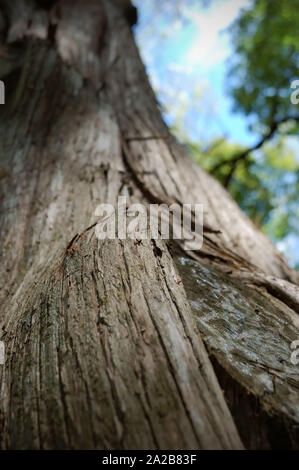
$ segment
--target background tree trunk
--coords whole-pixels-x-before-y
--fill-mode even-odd
[[[111,449],[148,448],[242,448],[241,438],[248,448],[295,447],[299,418],[298,395],[298,368],[290,363],[290,342],[299,338],[298,311],[298,277],[272,245],[243,214],[220,185],[191,161],[182,146],[175,141],[164,124],[129,28],[135,18],[135,10],[127,0],[107,0],[31,2],[19,0],[13,3],[1,0],[0,7],[5,67],[6,105],[1,107],[0,129],[1,185],[1,309],[2,339],[6,346],[6,365],[0,366],[1,388],[0,415],[1,447],[22,449],[101,448]],[[96,240],[94,209],[101,203],[116,204],[119,195],[126,195],[130,203],[203,203],[205,208],[204,247],[198,252],[184,252],[183,247],[166,245],[163,241]],[[203,339],[213,362],[214,371],[203,344]],[[247,428],[249,416],[253,429]]]

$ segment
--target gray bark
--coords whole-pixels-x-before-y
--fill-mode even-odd
[[[7,104],[1,107],[0,127],[1,189],[0,227],[1,251],[1,309],[0,318],[7,356],[5,366],[0,366],[1,394],[0,405],[1,449],[122,448],[243,448],[240,436],[247,447],[297,447],[295,431],[299,421],[298,396],[298,368],[290,363],[290,341],[299,338],[298,315],[298,277],[264,235],[248,220],[218,183],[190,160],[184,149],[170,134],[164,123],[129,28],[135,13],[128,1],[18,2],[0,2],[3,21],[3,79],[7,81]],[[184,252],[183,246],[170,247],[162,241],[97,240],[94,231],[96,205],[103,203],[116,203],[119,195],[128,195],[129,202],[156,203],[203,203],[205,208],[204,247],[198,252]],[[257,408],[253,431],[244,424]]]

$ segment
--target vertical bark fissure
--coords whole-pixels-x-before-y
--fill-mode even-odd
[[[142,140],[147,135],[170,135],[162,119],[121,6],[115,2],[103,0],[107,19],[92,17],[91,12],[101,15],[101,2],[88,1],[86,6],[76,0],[69,16],[63,8],[48,43],[32,38],[28,39],[28,57],[23,69],[15,102],[9,101],[1,125],[1,165],[16,164],[10,180],[5,179],[2,208],[12,205],[10,214],[1,211],[1,240],[9,239],[12,245],[4,249],[4,261],[15,266],[15,278],[10,279],[0,262],[1,275],[7,283],[9,294],[3,303],[1,318],[8,332],[7,364],[0,372],[4,385],[4,399],[0,403],[1,418],[5,431],[1,437],[1,448],[135,448],[139,447],[182,448],[243,448],[195,325],[183,286],[173,279],[174,263],[163,242],[159,241],[156,250],[148,240],[136,245],[132,240],[97,242],[93,229],[95,224],[94,205],[106,202],[116,203],[119,194],[128,194],[128,200],[150,203],[207,203],[214,222],[222,209],[228,209],[224,217],[220,217],[226,235],[214,234],[207,238],[201,256],[250,270],[265,263],[265,273],[292,279],[296,277],[269,242],[249,223],[218,184],[189,161],[181,147],[172,139]],[[205,325],[203,308],[216,308],[210,298],[200,311],[201,321]],[[224,276],[220,282],[223,292],[230,288],[230,280]],[[139,135],[140,140],[126,142],[126,136]],[[221,201],[220,209],[213,203],[213,196]],[[257,245],[249,255],[246,245]],[[89,51],[93,57],[91,65],[86,62]],[[163,255],[163,263],[157,255],[158,248]],[[291,409],[295,401],[290,398],[288,404]],[[80,26],[82,12],[86,22]]]
[[[195,427],[188,405],[185,400],[181,389],[176,377],[175,370],[172,363],[171,359],[170,359],[165,345],[162,337],[155,321],[152,315],[151,316],[151,311],[150,306],[147,300],[147,295],[143,290],[144,294],[144,298],[147,305],[149,315],[156,331],[165,356],[167,362],[169,366],[169,368],[172,378],[177,390],[184,409],[187,417],[189,421],[193,432],[199,444],[200,448],[204,448],[203,447]]]

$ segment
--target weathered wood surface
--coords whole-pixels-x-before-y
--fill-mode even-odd
[[[149,84],[130,29],[134,16],[128,1],[96,1],[78,2],[49,2],[45,10],[43,2],[0,2],[6,24],[4,38],[9,57],[18,56],[16,68],[9,77],[7,103],[0,114],[0,156],[1,322],[7,354],[6,368],[1,367],[1,448],[242,448],[240,440],[198,333],[187,299],[197,302],[196,315],[200,331],[210,333],[205,341],[224,371],[237,383],[240,390],[249,390],[269,414],[276,407],[277,424],[285,415],[288,421],[298,422],[298,369],[288,363],[278,367],[277,350],[286,359],[288,339],[296,338],[297,276],[268,240],[248,220],[218,183],[191,162],[184,149],[169,135]],[[118,195],[126,195],[129,202],[203,203],[206,211],[204,248],[189,255],[223,270],[221,275],[208,268],[197,268],[198,292],[188,291],[189,281],[194,285],[193,265],[184,264],[184,280],[187,296],[165,244],[160,241],[158,251],[150,240],[136,244],[130,240],[99,243],[94,238],[95,209],[99,203],[116,203]],[[251,333],[253,300],[247,288],[248,278],[253,285],[267,284],[268,288],[255,293],[265,328],[258,329],[257,316],[253,326],[257,332],[254,366],[246,348],[236,346],[241,358],[225,357],[222,325],[228,325],[224,317],[228,311],[234,335],[241,334],[236,325],[238,315],[234,297],[238,294],[245,335]],[[226,334],[227,347],[231,349],[234,337]],[[210,278],[207,292],[202,290],[206,277]],[[277,327],[283,344],[275,342]],[[270,370],[258,373],[258,364]],[[271,382],[271,369],[279,376]],[[264,346],[269,339],[269,355]],[[238,276],[240,280],[234,281],[228,276]],[[276,384],[275,394],[269,391]],[[242,420],[235,420],[242,428]]]
[[[238,395],[242,394],[242,388],[247,394],[256,397],[256,404],[252,406],[252,412],[257,416],[256,421],[261,421],[261,429],[252,429],[253,437],[248,431],[248,416],[239,411],[238,423],[245,440],[253,440],[255,445],[260,438],[259,446],[271,448],[275,440],[279,441],[278,435],[284,436],[281,445],[286,445],[290,448],[298,448],[299,444],[298,424],[299,420],[299,408],[298,404],[299,386],[298,366],[291,363],[291,343],[299,337],[299,316],[285,304],[272,296],[251,286],[246,286],[238,280],[231,279],[214,268],[204,266],[194,260],[178,257],[176,261],[183,280],[187,295],[196,318],[199,330],[210,353],[238,386]],[[264,411],[275,418],[264,425]],[[281,423],[277,430],[272,429],[276,416]],[[245,400],[238,405],[245,408]],[[217,370],[221,374],[219,366]]]

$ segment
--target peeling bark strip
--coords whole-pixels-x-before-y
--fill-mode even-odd
[[[299,316],[285,304],[264,292],[245,286],[215,270],[188,259],[181,257],[176,260],[182,276],[189,300],[197,321],[199,330],[210,353],[218,361],[217,374],[227,383],[227,375],[231,376],[229,396],[231,392],[240,396],[248,394],[256,398],[253,404],[251,397],[242,401],[239,406],[244,407],[244,416],[232,401],[231,408],[245,443],[253,443],[266,448],[279,445],[278,435],[283,436],[281,446],[299,449],[299,435],[298,431],[299,413],[298,399],[299,387],[298,367],[292,365],[290,344],[299,336]],[[257,428],[250,434],[246,420],[246,414],[250,409],[255,418]],[[268,420],[264,411],[274,418]]]
[[[242,390],[249,390],[279,427],[284,417],[290,425],[298,422],[298,371],[295,366],[278,364],[277,351],[286,359],[288,339],[297,339],[297,286],[298,277],[272,245],[247,219],[219,184],[191,162],[183,149],[170,135],[162,119],[130,31],[134,13],[127,0],[89,0],[85,2],[1,0],[0,38],[11,62],[0,73],[7,85],[7,103],[0,109],[0,238],[1,242],[0,289],[2,339],[5,343],[6,363],[0,369],[0,445],[2,449],[115,448],[242,448],[242,444],[198,332],[187,298],[198,302],[195,313],[200,332],[204,332],[206,344],[223,369]],[[204,204],[206,215],[203,249],[192,256],[204,263],[214,265],[226,273],[218,274],[210,267],[197,269],[195,292],[190,294],[188,283],[194,279],[193,265],[184,264],[183,285],[164,242],[144,240],[136,245],[133,240],[97,242],[94,232],[96,207],[102,203],[116,204],[117,198],[124,194],[131,203]],[[233,344],[234,335],[241,335],[238,319],[240,314],[246,338],[257,330],[255,351]],[[246,444],[253,441],[243,431],[244,418],[239,419],[228,401]],[[247,286],[248,282],[256,286],[255,298]],[[251,312],[255,305],[261,310],[259,314]]]
[[[46,275],[35,281],[35,293],[30,296],[31,287],[23,295],[24,314],[14,313],[14,324],[9,325],[10,331],[17,331],[18,344],[13,344],[13,334],[9,332],[7,358],[13,358],[9,372],[4,382],[5,394],[15,397],[3,410],[4,427],[7,431],[4,446],[20,448],[125,448],[227,448],[242,447],[203,347],[199,341],[182,286],[178,284],[171,257],[164,251],[162,260],[156,257],[150,240],[139,244],[106,240],[99,245],[93,233],[86,233],[66,255],[46,269]]]

